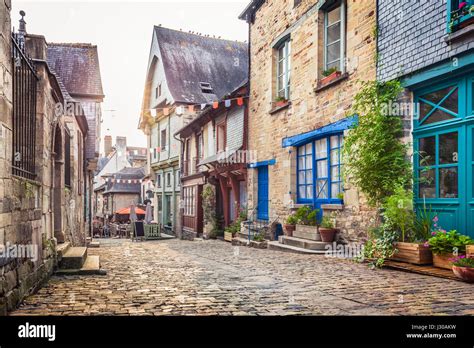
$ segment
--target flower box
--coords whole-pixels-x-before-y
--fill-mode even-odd
[[[297,223],[295,231],[293,233],[293,237],[311,240],[316,241],[321,241],[321,236],[318,230],[317,226],[300,225],[298,224]]]
[[[466,248],[466,256],[472,258],[474,258],[474,245],[467,245]]]
[[[455,258],[456,257],[452,254],[441,254],[443,255],[437,254],[433,254],[433,265],[436,267],[445,269],[452,270],[452,262],[449,260]]]
[[[399,242],[394,245],[397,251],[391,259],[391,260],[404,262],[419,265],[429,265],[433,263],[433,256],[431,251],[428,246],[418,243],[411,243]]]
[[[232,242],[233,236],[234,235],[230,232],[224,232],[224,240],[227,241]]]
[[[320,81],[320,85],[322,86],[326,85],[330,83],[341,76],[342,74],[342,72],[340,71],[336,71],[327,76],[322,78]]]

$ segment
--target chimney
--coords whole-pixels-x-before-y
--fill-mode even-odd
[[[107,157],[112,151],[112,136],[108,135],[104,137],[104,148],[105,156]]]
[[[126,152],[127,142],[126,137],[121,136],[117,136],[116,139],[116,148],[117,154],[119,158],[125,156],[126,158]]]
[[[22,10],[18,13],[21,15],[21,19],[19,21],[19,31],[18,31],[20,35],[25,36],[26,34],[26,21],[24,20],[24,16],[27,14]]]

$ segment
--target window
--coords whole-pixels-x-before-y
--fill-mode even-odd
[[[458,198],[458,159],[459,155],[458,148],[458,132],[451,132],[449,133],[439,134],[418,139],[418,166],[419,170],[418,177],[418,193],[419,198]]]
[[[453,32],[459,29],[464,27],[468,24],[473,22],[473,17],[470,10],[471,6],[474,5],[474,0],[447,0],[447,12],[448,32]]]
[[[341,164],[341,151],[343,138],[342,134],[323,138],[299,147],[297,154],[297,193],[298,201],[305,202],[316,200],[320,200],[337,202],[341,200],[340,195],[342,191]]]
[[[218,125],[217,126],[217,148],[218,152],[220,152],[225,151],[226,143],[226,129],[225,122]]]
[[[161,96],[162,92],[162,85],[161,83],[156,87],[155,94],[155,98],[157,99]]]
[[[189,187],[184,187],[183,190],[184,211],[184,215],[190,216],[194,216],[195,212],[195,201],[194,203],[195,197],[195,188],[196,187],[193,186]]]
[[[345,43],[345,7],[343,2],[334,7],[326,10],[324,14],[324,70],[336,69],[338,71],[344,71]]]
[[[65,153],[64,164],[65,186],[67,187],[71,187],[71,144],[70,140],[71,138],[68,131],[66,129],[65,134]]]
[[[166,129],[165,129],[161,131],[161,138],[160,143],[161,151],[166,151],[167,147],[167,133]]]
[[[209,94],[213,94],[213,89],[210,83],[203,82],[199,82],[202,93]]]
[[[202,159],[203,157],[203,137],[201,132],[197,137],[197,155],[198,161]]]
[[[161,181],[161,174],[157,174],[156,179],[158,189],[159,188],[163,187],[162,186]]]
[[[289,101],[290,97],[290,84],[291,62],[291,48],[290,37],[276,47],[277,53],[277,66],[276,70],[277,74],[277,98],[283,98]]]
[[[458,93],[459,87],[456,85],[437,90],[423,95],[418,98],[419,108],[418,112],[420,125],[427,125],[453,119],[459,117],[459,102]]]
[[[166,173],[166,186],[169,187],[171,186],[171,173],[167,172],[169,173]]]

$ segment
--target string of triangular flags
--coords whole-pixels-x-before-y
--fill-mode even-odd
[[[108,182],[115,183],[121,183],[136,184],[140,183],[140,185],[143,181],[140,179],[122,179],[110,178],[106,178],[105,180],[108,184]]]
[[[236,101],[237,106],[244,106],[244,99],[248,99],[250,96],[242,96],[234,98],[226,99],[219,101],[215,101],[211,103],[190,104],[185,106],[180,106],[176,107],[176,114],[180,116],[184,114],[186,109],[190,113],[194,113],[197,111],[203,111],[206,107],[210,106],[214,109],[218,109],[220,104],[224,104],[225,108],[230,108],[232,105],[232,101]],[[160,110],[162,111],[164,116],[168,116],[170,114],[172,107],[163,107],[157,108],[150,109],[151,117],[157,117],[157,111]]]

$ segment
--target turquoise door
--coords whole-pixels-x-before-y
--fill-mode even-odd
[[[429,207],[439,220],[439,227],[448,230],[456,230],[463,234],[467,234],[474,237],[474,207],[473,170],[474,166],[473,153],[474,149],[473,145],[474,123],[472,99],[467,97],[472,93],[472,76],[448,81],[434,86],[430,86],[416,92],[417,112],[417,118],[414,125],[415,200],[418,210],[424,206]]]
[[[268,166],[259,166],[258,169],[258,197],[257,218],[260,220],[269,220],[268,207],[268,201],[269,195],[268,190],[269,186],[268,175]]]

